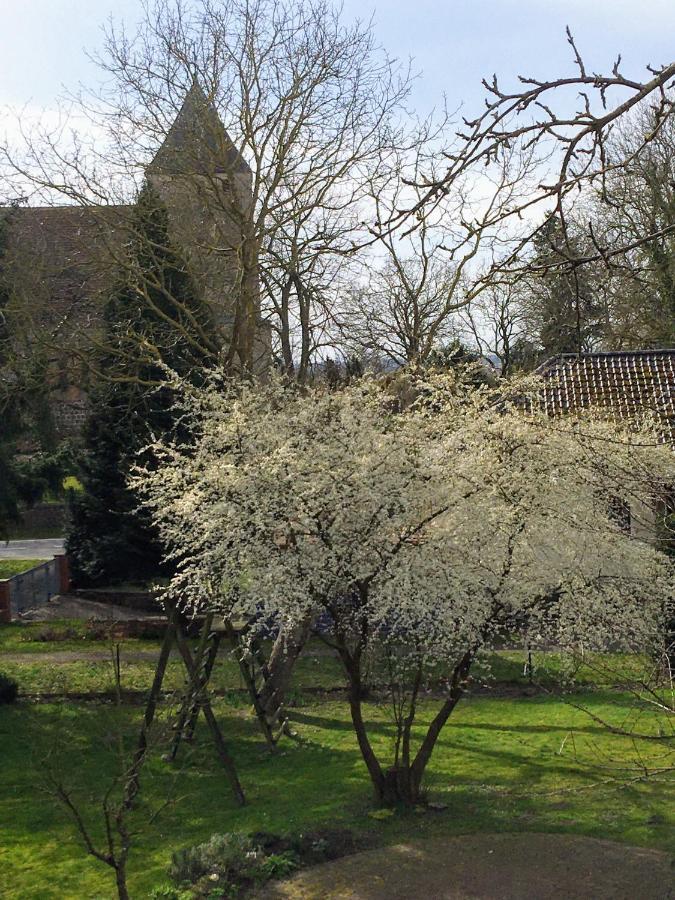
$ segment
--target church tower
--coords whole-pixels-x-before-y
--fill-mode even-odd
[[[3,311],[9,323],[17,358],[29,360],[38,348],[47,360],[48,382],[45,400],[56,437],[78,437],[88,414],[91,376],[87,361],[101,332],[103,310],[111,289],[117,282],[135,211],[131,205],[94,204],[90,205],[0,207],[0,280],[11,299]],[[214,107],[195,80],[145,175],[167,208],[170,236],[180,251],[222,331],[223,360],[234,367],[250,367],[259,372],[267,371],[271,355],[269,330],[259,319],[258,248],[253,221],[252,173],[228,135]]]
[[[257,253],[252,221],[252,173],[230,138],[213,105],[195,79],[176,117],[156,155],[146,169],[146,176],[167,207],[172,238],[185,254],[194,277],[214,311],[217,320],[224,328],[229,341],[250,340],[253,345],[253,366],[258,369],[266,365],[269,354],[269,341],[261,337]]]

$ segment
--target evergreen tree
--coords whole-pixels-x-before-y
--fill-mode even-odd
[[[16,308],[12,304],[13,295],[12,278],[7,274],[6,255],[16,204],[0,211],[0,510],[0,540],[9,537],[13,526],[21,520],[21,507],[29,507],[42,500],[47,490],[55,497],[63,495],[63,478],[72,472],[72,453],[68,442],[57,445],[49,403],[46,354],[38,347],[16,341]]]
[[[137,499],[126,483],[131,466],[143,460],[143,450],[152,438],[175,434],[178,426],[172,411],[172,392],[166,381],[166,367],[190,380],[198,380],[206,367],[217,358],[216,333],[210,309],[200,295],[182,257],[169,239],[167,211],[155,190],[147,183],[140,193],[134,215],[128,258],[123,278],[110,297],[104,311],[104,335],[97,361],[99,375],[91,395],[92,409],[84,434],[85,445],[80,478],[84,490],[72,499],[67,546],[75,582],[84,585],[146,580],[161,573],[161,548],[146,516],[137,509]]]
[[[560,220],[552,215],[541,227],[534,239],[534,256],[531,262],[534,268],[543,267],[542,274],[530,280],[525,304],[529,330],[540,347],[541,358],[546,359],[562,353],[580,353],[592,350],[603,330],[604,320],[589,274],[581,267],[572,272],[565,266],[566,256],[579,254],[574,237],[566,238]]]

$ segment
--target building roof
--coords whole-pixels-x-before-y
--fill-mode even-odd
[[[233,143],[220,119],[214,106],[207,98],[199,84],[195,79],[181,107],[162,144],[146,170],[150,174],[198,174],[205,175],[224,174],[250,174],[250,170]]]
[[[110,286],[112,272],[116,271],[115,257],[127,232],[131,207],[113,205],[93,207],[71,206],[0,208],[0,220],[8,221],[7,243],[3,251],[2,265],[17,294],[29,301],[37,318],[45,324],[71,316],[78,310],[78,323],[96,313],[98,293]]]
[[[581,354],[564,354],[550,359],[536,370],[545,378],[544,404],[547,411],[555,415],[593,406],[609,410],[620,420],[634,420],[646,411],[655,414],[663,426],[664,439],[675,444],[675,349],[658,349],[656,350],[604,352]]]

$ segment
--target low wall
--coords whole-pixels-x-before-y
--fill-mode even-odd
[[[68,559],[63,553],[25,572],[0,581],[0,623],[8,623],[17,618],[26,610],[46,604],[54,596],[68,591],[70,581]]]

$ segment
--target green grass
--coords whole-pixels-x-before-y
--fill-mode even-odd
[[[157,746],[143,775],[143,802],[133,822],[142,829],[130,861],[130,885],[133,898],[145,897],[154,884],[164,881],[171,850],[208,838],[212,833],[238,829],[296,832],[324,825],[348,827],[386,845],[407,836],[424,837],[476,832],[528,831],[571,832],[673,850],[673,781],[655,780],[622,786],[602,783],[626,774],[617,768],[633,758],[637,750],[655,761],[659,749],[646,741],[637,749],[629,740],[609,734],[580,712],[553,698],[538,697],[517,699],[474,698],[461,703],[441,738],[429,770],[428,785],[432,796],[448,805],[444,812],[398,814],[383,820],[371,819],[370,788],[343,702],[316,702],[293,712],[292,719],[300,740],[285,739],[279,757],[271,758],[263,749],[253,721],[246,712],[218,700],[216,710],[235,757],[249,803],[242,810],[234,807],[205,730],[200,726],[197,743],[181,757],[178,769],[162,761]],[[14,900],[113,897],[112,884],[107,868],[85,856],[64,811],[41,788],[42,774],[50,764],[62,769],[93,822],[97,822],[97,803],[116,764],[113,736],[121,729],[131,746],[141,718],[141,708],[67,703],[0,707],[0,744],[3,748],[3,776],[0,788],[0,821],[4,822],[0,860],[0,895]],[[629,712],[627,701],[596,693],[583,698],[594,712],[617,722]],[[384,708],[367,704],[373,740],[380,751],[389,749],[393,733]],[[175,801],[150,825],[149,814],[169,793]],[[420,721],[428,721],[435,707],[425,702],[420,711]]]
[[[55,678],[62,692],[108,692],[112,686],[110,667],[106,661],[86,658],[91,654],[108,656],[111,642],[104,640],[92,640],[84,622],[63,620],[46,623],[17,623],[0,626],[0,654],[22,654],[23,660],[3,663],[2,668],[18,680],[26,693],[36,693],[54,690]],[[317,641],[309,644],[297,665],[295,691],[337,690],[345,686],[345,679],[338,660],[326,655],[324,647]],[[123,686],[129,690],[144,690],[151,681],[155,663],[153,658],[137,659],[136,654],[158,654],[160,645],[159,639],[124,639],[121,643]],[[474,666],[474,676],[480,681],[525,687],[529,683],[524,671],[526,655],[521,649],[491,653]],[[610,683],[606,673],[599,673],[590,667],[597,662],[604,668],[620,669],[623,675],[637,677],[646,662],[642,657],[616,654],[596,654],[588,657],[588,664],[574,672],[575,683],[582,686]],[[536,681],[554,687],[568,673],[565,659],[555,652],[533,654]],[[212,687],[220,692],[243,688],[237,666],[224,642]],[[77,653],[82,659],[59,663],[47,668],[39,659],[39,654],[54,653]],[[174,689],[182,684],[183,669],[175,658],[169,665],[168,687]],[[44,641],[38,638],[46,632],[65,639]]]
[[[63,538],[65,533],[65,526],[52,526],[54,527],[14,524],[8,524],[8,540],[31,540]]]
[[[445,812],[398,814],[380,821],[372,818],[370,785],[356,745],[342,691],[346,683],[337,660],[326,656],[323,646],[311,643],[296,666],[289,710],[298,740],[283,739],[279,756],[271,759],[262,745],[235,661],[224,651],[214,670],[215,708],[233,752],[249,802],[243,810],[234,807],[207,733],[201,725],[196,744],[183,752],[177,769],[161,760],[166,732],[143,774],[142,805],[134,815],[141,832],[130,862],[130,886],[133,899],[145,897],[152,886],[164,881],[172,850],[207,839],[212,833],[239,829],[296,832],[326,825],[347,827],[384,844],[408,837],[440,836],[472,832],[517,831],[573,832],[675,851],[675,782],[666,777],[633,783],[634,761],[640,754],[646,764],[664,764],[663,746],[655,742],[637,742],[611,734],[586,715],[553,695],[497,697],[485,692],[462,701],[442,735],[427,774],[431,796],[448,804]],[[86,857],[62,808],[41,789],[45,769],[53,764],[69,777],[80,802],[97,826],[100,798],[116,768],[115,735],[121,731],[132,747],[142,715],[142,698],[152,679],[159,640],[122,641],[122,687],[139,692],[138,702],[117,708],[102,696],[113,688],[108,641],[88,639],[85,624],[64,621],[0,626],[0,653],[22,655],[0,663],[0,668],[17,679],[24,693],[60,692],[60,701],[0,707],[0,742],[3,763],[0,798],[3,839],[0,845],[0,896],[20,900],[51,898],[110,898],[112,882],[106,867]],[[635,714],[628,697],[603,689],[585,690],[591,671],[576,672],[580,689],[573,699],[614,724],[630,722]],[[497,687],[526,685],[523,651],[503,651],[486,658],[481,667]],[[367,707],[373,741],[384,755],[391,749],[392,729],[386,706],[370,702]],[[555,653],[535,655],[536,675],[552,684],[565,672],[565,661]],[[603,655],[591,659],[636,673],[645,662],[638,658]],[[185,670],[173,654],[164,687],[170,691],[182,688]],[[169,794],[174,802],[149,826],[149,813]],[[46,626],[69,639],[47,643],[38,639]],[[67,693],[102,693],[97,702],[76,702]],[[44,659],[45,652],[78,654],[65,663]],[[436,707],[432,701],[421,704],[420,722],[428,721]],[[655,732],[657,721],[644,714],[640,727]]]
[[[47,561],[43,559],[0,559],[0,579],[7,579],[15,575],[26,571]]]
[[[81,654],[105,652],[109,649],[110,641],[92,634],[85,621],[63,619],[44,622],[16,622],[9,624],[0,625],[0,654],[5,653],[37,654],[67,651]],[[142,650],[159,653],[160,640],[142,639],[125,639],[121,644],[130,651]]]
[[[81,641],[85,639],[87,631],[85,622],[74,620],[53,620],[48,622],[16,622],[0,625],[0,654],[5,653],[50,652],[63,649],[67,646],[71,649],[81,650]],[[78,639],[71,641],[51,641],[40,640],[38,636],[47,629],[58,634],[75,633]]]
[[[110,663],[109,648],[104,641],[96,645],[96,651],[103,659],[83,659],[65,663],[44,664],[40,653],[33,653],[28,661],[2,660],[1,669],[18,681],[22,693],[32,695],[43,693],[80,694],[109,693],[115,687]],[[305,702],[304,695],[309,691],[337,689],[344,686],[345,680],[336,661],[332,660],[319,667],[310,659],[299,660],[296,674],[299,683],[291,692],[291,702]],[[155,666],[154,658],[138,660],[133,658],[126,660],[123,654],[121,669],[122,688],[127,691],[146,691],[151,681]],[[245,686],[236,663],[229,655],[224,655],[215,669],[211,682],[211,688],[218,693],[235,691],[244,693]],[[180,689],[184,685],[185,669],[175,654],[169,662],[163,688],[169,691]],[[42,644],[46,652],[81,652],[84,646],[70,643],[60,645]],[[148,652],[147,641],[135,641],[131,650],[132,641],[124,644],[128,652]],[[89,641],[89,650],[94,645]]]

